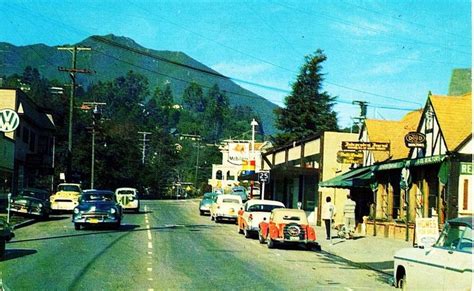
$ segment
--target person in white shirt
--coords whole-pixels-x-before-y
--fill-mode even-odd
[[[352,200],[350,195],[347,195],[347,199],[344,205],[344,212],[345,226],[347,231],[346,236],[346,238],[352,238],[355,228],[355,214],[356,202]]]
[[[321,217],[325,224],[326,230],[326,238],[328,241],[331,237],[331,221],[336,213],[336,209],[334,205],[331,201],[331,197],[327,196],[326,199],[326,203],[322,206],[322,210]]]

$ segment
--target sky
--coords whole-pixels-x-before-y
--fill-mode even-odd
[[[202,63],[235,80],[244,80],[238,84],[281,106],[285,106],[285,96],[291,93],[291,86],[307,56],[321,48],[327,57],[322,70],[324,74],[323,89],[336,98],[335,110],[341,127],[348,127],[359,114],[359,108],[353,101],[368,101],[368,118],[398,120],[411,110],[423,108],[429,93],[447,95],[452,70],[456,68],[472,68],[472,29],[471,2],[467,0],[396,0],[363,1],[347,0],[249,1],[219,0],[215,1],[103,0],[63,0],[59,1],[0,0],[0,14],[2,21],[0,32],[0,42],[7,42],[19,46],[41,43],[51,46],[77,43],[90,36],[111,34],[128,37],[147,48],[158,50],[181,51]]]

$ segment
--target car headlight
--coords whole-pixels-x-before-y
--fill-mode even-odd
[[[115,214],[116,213],[116,209],[115,208],[111,208],[110,211],[111,214]]]
[[[78,213],[80,212],[78,208],[74,208],[73,212],[76,214],[80,214]]]

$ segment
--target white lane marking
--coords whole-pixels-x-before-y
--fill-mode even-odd
[[[150,251],[147,252],[148,255],[152,255],[153,253]]]
[[[152,240],[151,231],[148,229],[147,231],[148,239],[151,240]]]
[[[152,272],[152,268],[147,268],[148,273],[149,272]]]
[[[149,289],[147,290],[149,291],[153,291],[155,290],[151,288]]]
[[[153,278],[148,278],[149,281],[153,281]]]
[[[354,290],[348,287],[343,288],[348,291],[352,291]]]
[[[152,243],[153,242],[148,242],[148,248],[151,249],[153,248]]]

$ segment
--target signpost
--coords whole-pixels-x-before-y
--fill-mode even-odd
[[[262,171],[258,173],[258,179],[261,185],[261,190],[260,197],[261,195],[261,200],[264,200],[265,186],[265,184],[268,184],[270,180],[270,173],[265,171]]]

